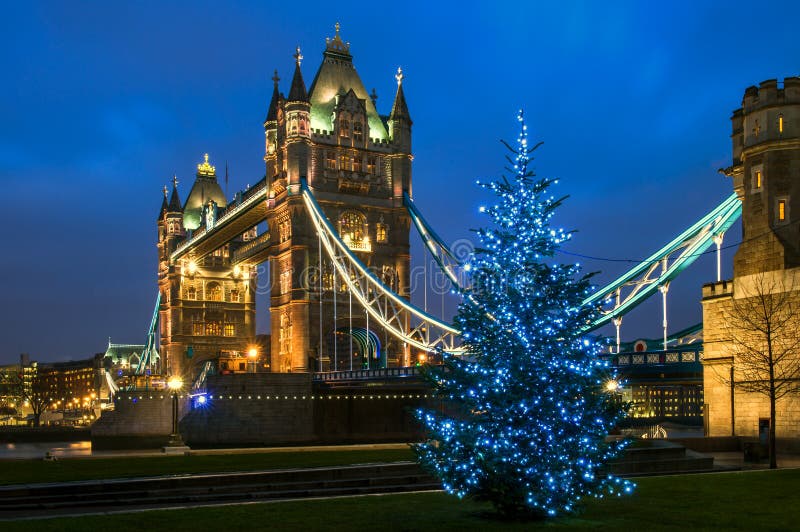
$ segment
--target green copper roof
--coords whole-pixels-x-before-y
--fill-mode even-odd
[[[388,133],[352,62],[352,57],[349,52],[349,43],[344,43],[339,36],[337,27],[336,36],[332,39],[327,39],[326,49],[323,53],[323,61],[318,70],[309,90],[309,98],[311,105],[311,128],[329,131],[333,130],[332,119],[338,95],[344,95],[351,89],[359,99],[364,101],[369,129],[369,138],[388,139]]]
[[[208,164],[208,154],[206,154],[204,162],[198,165],[198,169],[196,179],[188,196],[183,208],[183,224],[185,229],[190,230],[195,230],[201,225],[201,221],[203,206],[211,200],[215,202],[220,209],[227,205],[227,200],[221,188],[216,179],[215,167]]]

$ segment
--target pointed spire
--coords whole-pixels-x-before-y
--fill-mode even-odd
[[[165,214],[168,210],[168,205],[167,198],[168,190],[166,186],[166,184],[163,189],[163,197],[159,215],[159,220],[163,219],[163,218]]]
[[[275,70],[272,79],[274,86],[272,97],[269,106],[267,116],[264,122],[277,121],[277,113],[278,101],[280,98],[280,94],[278,88],[278,84],[280,80],[278,76],[277,70]]]
[[[298,46],[294,55],[296,62],[296,66],[291,86],[287,100],[290,101],[308,101],[308,96],[300,67],[303,57],[300,52],[300,47]]]
[[[411,119],[406,102],[403,90],[402,83],[404,76],[402,70],[399,66],[395,77],[397,81],[398,87],[396,95],[390,116],[390,119],[404,118],[411,121]]]
[[[168,208],[169,212],[182,212],[182,209],[177,188],[178,180],[176,174],[173,177],[173,186],[172,193],[170,199]],[[166,199],[166,186],[165,188],[165,201]]]

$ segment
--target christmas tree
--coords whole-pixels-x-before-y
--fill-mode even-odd
[[[455,322],[463,334],[464,355],[445,355],[442,366],[428,368],[426,375],[445,406],[440,410],[420,410],[417,414],[431,435],[429,441],[415,446],[419,461],[441,478],[446,491],[460,497],[469,496],[492,502],[500,514],[538,518],[572,513],[585,498],[630,493],[634,484],[603,472],[603,465],[620,453],[625,442],[606,442],[608,431],[625,415],[620,400],[604,388],[610,371],[597,355],[600,348],[584,333],[586,324],[596,317],[596,309],[581,305],[591,291],[589,275],[580,275],[580,265],[557,263],[555,253],[572,234],[550,226],[551,218],[564,198],[556,200],[548,191],[558,181],[537,178],[529,167],[536,146],[529,147],[522,111],[518,116],[521,130],[515,149],[508,145],[512,176],[481,185],[496,194],[496,205],[481,209],[493,224],[477,232],[480,243],[468,265],[471,272],[471,287],[466,291]]]

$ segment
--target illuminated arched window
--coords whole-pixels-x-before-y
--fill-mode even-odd
[[[369,251],[371,246],[367,237],[366,217],[361,213],[354,211],[347,211],[342,213],[339,219],[339,229],[340,235],[343,240],[351,249],[365,251]]]
[[[211,301],[222,301],[222,291],[221,286],[217,283],[209,283],[207,287],[207,299]]]

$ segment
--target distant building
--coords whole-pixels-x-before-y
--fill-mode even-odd
[[[61,410],[88,410],[99,399],[101,388],[104,383],[103,354],[101,353],[91,358],[77,361],[60,362],[43,364],[39,367],[38,378],[42,387],[49,396],[52,409]]]
[[[703,392],[702,343],[694,346],[681,346],[667,350],[622,352],[618,354],[606,355],[612,367],[616,370],[624,399],[631,404],[630,416],[634,418],[652,418],[660,421],[671,420],[698,424],[702,421],[703,409]],[[613,390],[618,384],[609,383]]]

